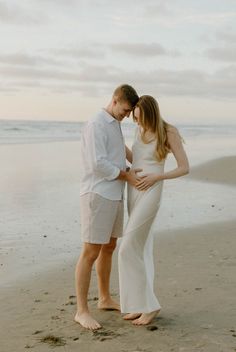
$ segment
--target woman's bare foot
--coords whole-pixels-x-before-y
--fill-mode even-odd
[[[129,313],[124,316],[123,317],[124,320],[133,320],[141,316],[142,313]]]
[[[152,321],[160,311],[161,310],[156,310],[158,311],[154,311],[150,313],[142,313],[142,314],[139,318],[132,321],[133,324],[136,325],[146,325],[152,322]]]
[[[107,310],[116,310],[120,311],[120,305],[116,302],[110,298],[109,298],[105,300],[99,300],[97,305],[98,309]]]
[[[74,320],[82,326],[87,329],[92,330],[96,330],[102,327],[101,326],[94,318],[93,320],[92,316],[88,313],[83,313],[79,315],[80,314],[76,313]]]

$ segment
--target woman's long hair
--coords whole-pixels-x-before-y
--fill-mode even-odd
[[[155,137],[157,141],[156,148],[156,157],[158,161],[165,159],[167,155],[170,151],[170,147],[168,142],[167,131],[171,126],[167,122],[163,120],[160,114],[159,106],[156,100],[152,96],[146,95],[142,95],[136,105],[140,109],[140,113],[139,122],[142,128],[141,137],[144,143],[150,143],[150,137],[148,141],[147,132],[151,132]]]

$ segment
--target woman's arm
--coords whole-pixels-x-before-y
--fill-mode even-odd
[[[172,170],[162,174],[150,174],[142,176],[142,180],[137,183],[136,188],[139,190],[145,190],[152,186],[155,183],[162,180],[176,178],[185,175],[189,173],[189,164],[187,156],[185,151],[183,147],[182,141],[178,131],[175,127],[171,127],[167,133],[168,141],[172,152],[175,158],[177,163],[177,167]]]
[[[178,131],[175,127],[171,127],[167,133],[168,141],[171,150],[176,160],[177,164],[177,168],[174,169],[162,175],[164,177],[161,179],[170,179],[179,177],[185,175],[189,173],[189,164],[187,156],[182,143],[181,137]]]
[[[126,146],[125,145],[126,151],[126,158],[132,165],[132,151]]]

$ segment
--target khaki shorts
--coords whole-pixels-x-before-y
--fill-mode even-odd
[[[100,244],[104,244],[110,242],[111,237],[121,237],[123,232],[123,225],[124,209],[123,200],[111,200],[104,198],[98,194],[94,193],[88,193],[80,196],[80,206],[81,228],[82,241],[87,243]]]

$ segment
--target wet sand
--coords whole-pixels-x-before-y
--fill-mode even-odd
[[[209,161],[201,165],[192,168],[190,177],[195,179],[202,180],[206,182],[211,182],[222,183],[228,185],[236,185],[236,171],[235,164],[236,160],[235,156],[229,156],[225,157],[219,158]]]

